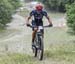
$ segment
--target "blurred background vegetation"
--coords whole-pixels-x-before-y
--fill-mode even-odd
[[[66,11],[65,5],[68,4],[72,4],[75,0],[37,0],[35,1],[40,1],[44,3],[48,9],[49,9],[53,11],[64,12]]]
[[[0,28],[5,26],[7,23],[11,22],[11,17],[12,15],[19,6],[21,6],[20,1],[18,0],[0,0]]]

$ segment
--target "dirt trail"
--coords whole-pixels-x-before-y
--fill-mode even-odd
[[[27,26],[23,26],[21,25],[25,23],[25,19],[19,15],[18,14],[14,14],[16,15],[13,15],[13,19],[11,23],[8,24],[9,27],[8,27],[6,31],[2,33],[2,37],[0,39],[0,52],[7,52],[5,51],[12,52],[24,53],[28,53],[27,54],[31,52],[31,36],[29,35],[31,35],[30,31],[32,30],[26,27]],[[28,50],[29,50],[29,51],[28,52]]]

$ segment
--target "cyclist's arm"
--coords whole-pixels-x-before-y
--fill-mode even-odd
[[[32,16],[29,16],[27,19],[26,24],[29,24],[29,20],[30,20]]]
[[[52,23],[49,17],[50,16],[46,16],[47,19],[50,25],[52,25]]]
[[[49,25],[52,25],[52,23],[46,11],[43,12],[43,13],[46,18],[47,18]]]
[[[34,13],[35,12],[31,11],[28,18],[27,19],[26,25],[27,24],[29,24],[29,21],[34,14]]]

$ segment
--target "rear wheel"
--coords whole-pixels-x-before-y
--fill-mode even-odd
[[[35,46],[33,49],[34,57],[37,57],[37,48]]]

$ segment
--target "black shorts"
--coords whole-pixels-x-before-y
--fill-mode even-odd
[[[38,28],[38,26],[43,26],[43,21],[42,20],[36,21],[38,20],[32,20],[32,28],[33,26],[32,30],[34,30],[34,28]]]

